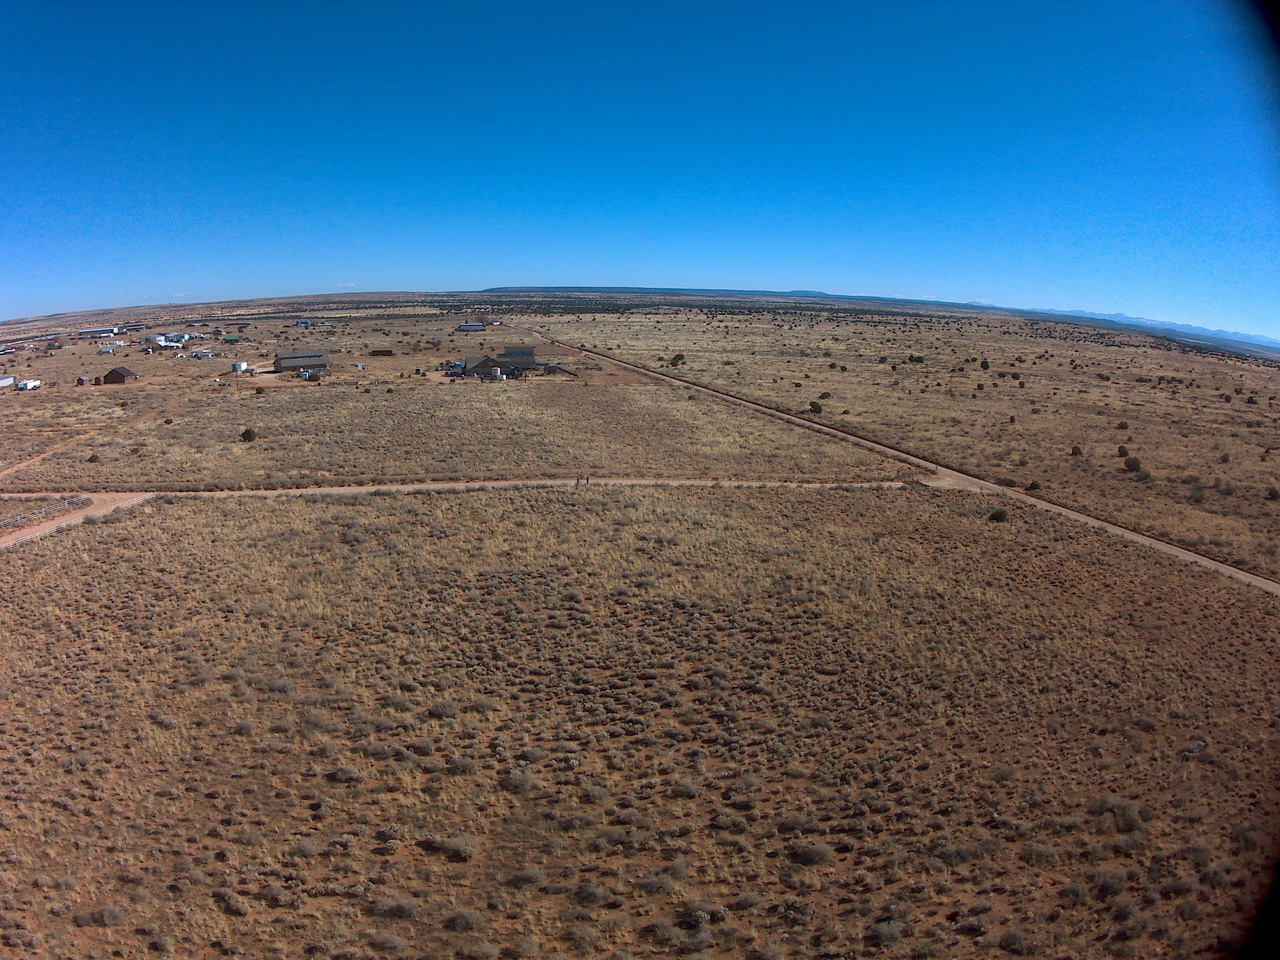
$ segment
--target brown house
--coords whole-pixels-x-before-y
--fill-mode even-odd
[[[116,367],[103,376],[102,380],[104,384],[121,384],[133,379],[137,379],[137,375],[127,368],[123,367]]]

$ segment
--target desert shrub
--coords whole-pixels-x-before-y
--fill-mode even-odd
[[[671,893],[675,888],[675,881],[667,874],[655,873],[645,876],[636,882],[636,887],[646,894],[665,893]]]
[[[352,765],[347,764],[340,766],[330,774],[330,778],[335,781],[341,783],[352,783],[357,782],[362,779],[362,775],[357,768]]]
[[[449,773],[455,775],[465,775],[474,772],[477,765],[476,759],[472,757],[464,755],[458,755],[449,759],[445,767]]]
[[[661,918],[646,926],[640,931],[643,936],[661,946],[672,946],[679,943],[683,938],[683,934],[667,918]]]
[[[683,780],[676,783],[671,790],[671,796],[680,799],[689,799],[696,798],[700,793],[700,789],[697,784],[689,780]]]
[[[1020,852],[1020,858],[1029,865],[1045,867],[1054,865],[1057,861],[1057,856],[1053,848],[1046,845],[1036,844],[1027,844]]]
[[[1041,485],[1039,481],[1033,481],[1025,488],[1029,491],[1035,491],[1041,489]]]
[[[241,440],[245,442],[253,442],[258,439],[258,435],[255,429],[251,428],[245,428],[240,435]]]
[[[124,913],[119,907],[113,904],[106,905],[75,914],[72,921],[78,926],[99,926],[106,927],[118,925],[124,918]]]
[[[573,891],[573,898],[576,903],[585,906],[600,903],[609,896],[607,888],[593,881],[584,881]]]
[[[1126,445],[1119,445],[1117,452],[1117,456],[1123,458],[1129,456],[1129,451]]]
[[[824,843],[793,843],[787,845],[786,852],[789,859],[798,864],[811,866],[829,864],[835,860],[834,850],[828,845]]]
[[[265,394],[265,388],[261,386],[257,386],[255,389],[255,395],[261,395]]]
[[[1004,522],[1008,520],[1008,512],[1003,508],[998,508],[989,515],[988,519],[993,522]]]
[[[479,913],[469,910],[463,910],[452,914],[445,919],[443,924],[446,929],[456,932],[467,932],[475,930],[483,924],[483,918]]]
[[[499,778],[499,785],[508,792],[520,794],[529,792],[537,788],[539,784],[533,770],[526,766],[514,766],[504,771]]]
[[[1075,457],[1079,457],[1083,455],[1083,451],[1080,445],[1073,445],[1071,452],[1071,456]]]
[[[537,867],[527,867],[518,871],[508,880],[508,884],[518,889],[522,889],[526,887],[541,884],[545,878],[543,871]]]
[[[1015,956],[1028,956],[1033,955],[1039,951],[1040,947],[1039,941],[1020,930],[1010,930],[1001,936],[999,943],[1000,948]]]
[[[1126,421],[1120,421],[1117,425],[1117,429],[1122,430],[1129,430],[1129,423]]]
[[[863,941],[874,949],[882,949],[890,946],[902,939],[905,931],[904,926],[900,921],[889,919],[876,922],[870,925],[863,934]]]
[[[1135,456],[1130,456],[1125,459],[1124,465],[1127,472],[1137,472],[1142,469],[1140,459]]]
[[[990,369],[990,362],[984,359],[980,363],[980,368],[985,371]]]
[[[390,931],[377,931],[369,934],[367,938],[370,945],[373,949],[384,953],[396,955],[402,954],[408,949],[408,945],[404,939]]]
[[[428,848],[437,850],[454,862],[466,862],[472,860],[479,851],[479,843],[477,839],[469,835],[459,834],[449,837],[431,838],[423,842]]]
[[[810,412],[816,415],[822,413],[823,409],[822,405],[816,401],[810,401],[809,408],[810,406]]]
[[[451,700],[445,699],[434,702],[428,709],[428,715],[434,718],[453,718],[457,716],[458,708],[457,703]]]
[[[370,912],[377,916],[407,919],[418,919],[421,914],[421,905],[415,900],[411,898],[377,897],[370,903]]]
[[[90,463],[95,463],[95,464],[100,462],[100,456],[95,453],[88,457],[87,462]]]

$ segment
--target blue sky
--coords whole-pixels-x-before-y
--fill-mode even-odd
[[[466,290],[498,285],[617,285],[795,289],[1124,313],[1280,337],[1280,109],[1275,62],[1240,7],[1210,2],[1046,2],[546,4],[528,3],[0,3],[0,318],[118,305],[355,290]]]

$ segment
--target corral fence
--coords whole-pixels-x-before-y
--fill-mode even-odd
[[[19,528],[31,525],[58,515],[90,504],[91,500],[88,496],[78,495],[46,504],[38,509],[27,513],[0,521],[0,529]]]
[[[64,531],[78,525],[84,521],[84,517],[70,518],[67,523],[54,527],[32,532],[25,536],[18,536],[0,548],[0,553],[44,538]],[[105,509],[109,512],[133,506],[151,499],[156,495],[152,492],[146,492],[114,504]],[[89,497],[69,498],[73,501],[77,499],[88,501]]]

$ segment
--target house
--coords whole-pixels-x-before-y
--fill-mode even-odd
[[[535,347],[523,345],[507,345],[498,357],[499,361],[509,366],[512,370],[522,373],[537,369],[540,365],[535,358]]]
[[[101,337],[114,336],[120,331],[116,326],[107,327],[93,328],[78,330],[77,335],[84,337]]]
[[[479,377],[491,379],[502,379],[514,372],[512,368],[501,360],[488,355],[466,357],[462,367],[462,375]]]
[[[104,384],[121,384],[133,379],[137,379],[137,375],[127,368],[123,367],[115,367],[101,378]]]
[[[327,370],[332,362],[326,353],[315,351],[305,352],[277,353],[273,368],[276,373],[293,372],[305,377],[309,377]]]
[[[456,331],[461,332],[483,332],[486,325],[482,322],[463,322],[456,327]]]
[[[370,351],[369,356],[374,357],[387,357],[394,356],[394,351],[390,349],[374,349]]]

